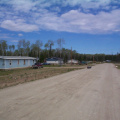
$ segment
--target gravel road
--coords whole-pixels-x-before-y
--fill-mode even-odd
[[[109,63],[103,63],[105,64],[100,64],[92,67],[92,69],[85,69],[74,71],[60,75],[59,75],[49,78],[22,84],[16,86],[3,89],[0,90],[0,120],[120,120],[120,70],[116,69],[114,65]]]

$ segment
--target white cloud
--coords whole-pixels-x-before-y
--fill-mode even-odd
[[[105,6],[112,2],[113,3],[120,3],[120,1],[118,0],[34,0],[36,1],[32,0],[1,0],[0,3],[0,4],[4,4],[3,3],[12,5],[16,10],[20,10],[26,12],[27,12],[35,6],[40,6],[38,7],[43,8],[50,7],[51,5],[55,5],[58,4],[56,5],[69,6],[67,5],[72,6],[80,5],[86,8],[86,7],[89,8],[93,8],[103,6]]]
[[[0,39],[11,38],[9,34],[6,34],[0,33]]]
[[[17,10],[25,12],[29,12],[32,8],[33,7],[36,5],[35,2],[33,2],[29,0],[21,0],[17,1],[19,0],[15,1],[17,0],[12,0],[11,4],[12,4],[15,10]]]
[[[36,5],[36,2],[34,2],[31,0],[1,0],[0,3],[0,4],[4,4],[11,5],[12,8],[13,6],[14,10],[18,10],[22,11],[27,12],[34,6]]]
[[[87,14],[80,12],[76,10],[72,10],[68,12],[64,14],[63,14],[59,17],[55,14],[47,13],[40,17],[36,20],[36,24],[40,24],[38,25],[42,28],[41,29],[51,30],[60,31],[72,32],[81,33],[106,33],[120,31],[120,14],[119,16],[120,10],[115,10],[110,13],[102,12],[96,15],[91,14]]]
[[[115,32],[119,32],[120,30],[120,10],[114,10],[110,13],[104,12],[100,12],[99,14],[95,15],[88,13],[90,14],[86,14],[81,12],[77,10],[72,10],[59,16],[57,14],[49,12],[49,11],[41,9],[40,11],[39,9],[39,13],[31,14],[31,18],[29,21],[26,17],[26,21],[25,22],[23,19],[11,20],[5,20],[1,23],[1,27],[12,31],[19,31],[28,32],[37,31],[41,29],[46,30],[63,31],[67,32],[84,33],[90,33],[94,34]],[[27,19],[29,23],[31,22],[31,24],[28,24],[27,21],[26,23]]]
[[[62,10],[58,7],[54,7],[50,9],[54,11],[56,12],[60,12]]]
[[[24,20],[20,19],[15,21],[10,20],[6,20],[1,23],[1,27],[12,31],[19,31],[28,32],[37,31],[40,29],[36,26],[38,25],[28,24],[22,21]]]
[[[5,0],[1,0],[0,3],[10,4],[12,9],[8,10],[4,8],[0,8],[1,9],[0,16],[0,27],[13,31],[19,31],[26,32],[39,31],[40,29],[47,30],[64,31],[68,32],[85,33],[103,33],[116,32],[120,31],[120,14],[119,16],[120,10],[118,9],[119,10],[114,10],[110,13],[102,12],[97,13],[99,14],[94,15],[90,13],[89,8],[99,8],[101,5],[103,10],[104,7],[106,10],[110,8],[110,6],[106,6],[113,0],[94,0],[94,3],[93,0],[61,0],[49,0],[51,1],[45,0],[34,1],[30,0]],[[74,6],[78,5],[84,7],[84,11],[85,11],[90,14],[86,14],[79,11],[81,10],[71,10],[68,12],[64,13],[61,10],[60,5],[63,6]],[[47,7],[51,7],[49,6],[54,5],[49,11],[45,8]],[[117,9],[117,7],[113,6],[114,9]],[[56,13],[61,12],[61,15]],[[22,36],[19,33],[18,36]],[[57,4],[59,6],[54,6]]]
[[[24,35],[20,33],[20,34],[17,35],[20,36],[20,37]]]
[[[17,43],[19,41],[17,40],[11,40],[11,42]]]

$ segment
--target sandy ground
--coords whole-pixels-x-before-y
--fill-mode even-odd
[[[60,75],[49,78],[36,81],[18,85],[16,86],[7,88],[0,90],[0,120],[120,120],[120,70],[116,69],[114,65],[105,63],[106,64],[100,64],[92,67],[92,69],[85,69],[74,71]]]

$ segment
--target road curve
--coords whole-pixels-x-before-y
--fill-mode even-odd
[[[60,75],[59,75],[49,78],[36,81],[18,85],[16,86],[3,89],[0,90],[0,120],[120,120],[120,70],[116,69],[114,65],[105,63],[104,64],[100,64],[92,67],[92,69],[85,69],[74,71]]]

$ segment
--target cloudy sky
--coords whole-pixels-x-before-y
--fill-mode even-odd
[[[17,40],[23,39],[30,40],[32,44],[34,41],[39,39],[45,43],[49,40],[55,41],[60,38],[64,39],[65,43],[64,47],[70,49],[71,47],[80,53],[88,53],[92,54],[99,53],[111,54],[115,54],[120,51],[120,0],[0,0],[0,40],[6,40],[9,44],[13,44],[17,45]]]

